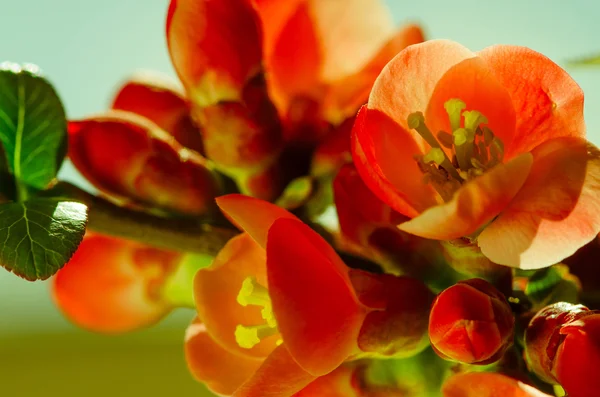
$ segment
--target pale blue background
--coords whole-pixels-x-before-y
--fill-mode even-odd
[[[130,73],[138,69],[152,69],[174,75],[165,46],[164,21],[168,1],[160,0],[0,0],[0,61],[31,62],[40,65],[59,91],[71,118],[102,110],[106,107],[115,87]],[[388,1],[398,22],[409,20],[423,23],[430,38],[446,38],[458,41],[475,51],[498,42],[528,46],[563,64],[566,60],[600,52],[600,2],[593,0],[512,0],[498,1],[476,0],[423,0],[405,1]],[[44,331],[71,331],[72,327],[60,317],[50,301],[45,283],[28,283],[0,270],[0,335],[29,333]],[[590,140],[600,145],[600,68],[569,70],[586,92],[586,115]],[[185,312],[172,318],[170,324],[181,329],[191,316]],[[3,341],[0,336],[0,362]],[[73,177],[68,170],[64,176]]]

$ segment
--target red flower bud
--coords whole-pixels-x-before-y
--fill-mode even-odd
[[[526,358],[530,369],[547,382],[561,385],[570,397],[592,397],[597,396],[600,389],[600,379],[599,375],[600,361],[600,311],[591,311],[584,306],[561,302],[546,307],[537,313],[532,319],[526,332]]]
[[[135,204],[174,212],[199,215],[207,213],[214,207],[214,197],[218,194],[219,186],[218,179],[204,159],[196,153],[186,150],[164,131],[147,119],[129,112],[113,111],[104,115],[69,123],[69,156],[76,168],[96,187],[106,194],[121,201],[131,201]]]
[[[433,304],[429,321],[429,330],[430,338],[433,348],[441,357],[469,364],[489,364],[501,358],[507,348],[511,346],[514,332],[514,318],[510,307],[504,295],[489,283],[481,279],[471,279],[462,281],[440,293]]]

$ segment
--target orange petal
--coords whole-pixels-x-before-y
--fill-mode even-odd
[[[221,101],[237,101],[247,81],[261,70],[262,52],[262,37],[258,15],[248,0],[171,0],[167,18],[167,41],[172,62],[193,103],[202,107],[214,104]]]
[[[342,3],[337,1],[309,0],[300,4],[280,31],[272,52],[268,53],[267,66],[272,79],[275,101],[284,114],[294,98],[305,96],[319,100],[327,85],[359,72],[373,57],[377,52],[395,34],[390,12],[383,1],[348,0]]]
[[[475,232],[499,214],[506,207],[519,191],[524,184],[532,164],[532,154],[525,153],[507,163],[498,165],[480,176],[464,184],[454,195],[451,201],[428,209],[417,217],[398,226],[402,230],[415,235],[427,238],[441,240],[450,240],[469,235]]]
[[[269,355],[251,378],[243,384],[233,393],[232,397],[289,397],[306,386],[316,378],[315,376],[310,374],[300,367],[283,344],[279,346]]]
[[[268,231],[274,221],[280,218],[298,219],[295,216],[286,210],[274,204],[262,200],[239,194],[230,194],[216,198],[217,205],[228,218],[233,223],[240,229],[248,233],[262,248],[266,248],[267,236]]]
[[[112,109],[128,111],[142,116],[152,121],[163,130],[174,136],[177,141],[184,146],[199,152],[203,151],[202,140],[199,129],[195,127],[190,117],[190,108],[188,103],[178,86],[164,76],[152,73],[145,72],[134,75],[122,85],[113,101]]]
[[[379,198],[401,214],[412,217],[437,203],[434,190],[429,185],[422,182],[422,174],[413,156],[422,153],[409,134],[399,125],[382,112],[363,107],[358,114],[352,134],[352,149],[354,161],[361,176],[365,182]]]
[[[583,116],[583,92],[574,80],[559,66],[543,55],[527,48],[508,45],[496,45],[478,52],[478,56],[486,62],[488,67],[510,94],[516,114],[516,133],[512,146],[506,146],[508,158],[531,150],[544,141],[562,136],[585,137],[585,128]]]
[[[526,269],[534,269],[552,265],[571,255],[579,248],[596,237],[600,229],[600,204],[598,204],[598,193],[600,189],[600,153],[598,149],[584,140],[576,138],[558,138],[546,142],[533,150],[533,166],[530,174],[520,192],[498,218],[483,231],[477,241],[483,253],[492,261],[501,264]]]
[[[96,187],[109,195],[121,200],[131,199],[141,205],[157,207],[181,213],[202,215],[214,208],[214,198],[220,188],[217,178],[203,157],[196,153],[186,150],[169,135],[152,122],[133,113],[115,110],[105,114],[69,123],[69,157],[77,169]]]
[[[189,369],[195,379],[204,383],[212,392],[229,396],[242,384],[253,375],[260,366],[263,360],[239,355],[225,349],[215,342],[206,331],[206,327],[196,318],[186,331],[184,350],[186,361]]]
[[[291,104],[296,97],[319,98],[323,88],[319,80],[320,67],[323,61],[324,53],[320,46],[318,34],[315,30],[314,22],[310,13],[310,1],[304,1],[298,6],[280,31],[278,38],[274,40],[272,49],[265,61],[270,92],[273,100],[281,114],[287,114]]]
[[[171,308],[161,297],[160,290],[168,275],[175,270],[179,256],[178,254],[147,247],[133,242],[96,234],[87,234],[72,258],[56,275],[53,280],[53,297],[57,305],[68,318],[79,326],[96,332],[117,333],[130,331],[150,325],[156,322],[169,312]]]
[[[267,245],[267,270],[270,294],[273,305],[273,309],[284,343],[300,366],[313,375],[320,376],[332,371],[357,350],[357,339],[360,327],[365,316],[364,310],[357,300],[348,275],[348,269],[327,242],[301,221],[292,219],[277,219],[269,230]]]
[[[353,366],[347,365],[343,365],[332,372],[316,379],[298,393],[294,394],[294,397],[358,397],[364,395],[356,388],[356,370]]]
[[[424,35],[422,29],[417,25],[413,24],[409,24],[398,30],[398,31],[361,70],[353,74],[332,82],[323,101],[323,110],[325,119],[333,123],[337,123],[347,117],[356,112],[359,107],[367,102],[372,88],[375,81],[387,63],[402,50],[411,45],[420,43],[424,41]]]
[[[263,32],[264,54],[265,59],[270,59],[272,53],[274,49],[277,40],[283,28],[301,4],[307,2],[307,0],[289,0],[285,1],[275,0],[253,0],[261,19]]]
[[[460,373],[452,376],[445,382],[442,388],[442,393],[444,397],[551,397],[551,396],[521,382],[498,373],[482,372],[472,372],[468,373]]]
[[[421,148],[425,148],[425,143],[419,135],[408,128],[407,119],[410,114],[418,111],[425,112],[431,96],[438,82],[448,69],[465,59],[476,56],[471,51],[459,44],[448,40],[431,40],[423,43],[410,46],[401,52],[387,64],[374,84],[369,100],[368,107],[383,112],[408,132]]]
[[[235,330],[238,325],[250,326],[263,324],[265,322],[261,315],[261,308],[257,306],[242,307],[236,300],[245,278],[255,277],[260,284],[267,286],[265,251],[252,240],[248,234],[244,233],[231,239],[221,250],[210,267],[199,270],[194,279],[194,295],[198,316],[204,324],[211,337],[221,346],[231,352],[243,355],[257,357],[263,357],[269,354],[274,348],[277,337],[273,336],[265,339],[250,349],[241,348],[236,342]]]
[[[441,77],[431,95],[425,115],[426,122],[432,132],[443,131],[451,132],[449,117],[443,105],[452,98],[461,99],[467,106],[466,110],[476,110],[482,113],[488,120],[488,125],[496,137],[500,139],[506,147],[510,147],[515,133],[515,110],[508,92],[487,66],[486,62],[476,57],[463,60],[447,70],[445,74]]]

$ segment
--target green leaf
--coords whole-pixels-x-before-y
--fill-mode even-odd
[[[532,303],[537,307],[542,307],[556,302],[563,301],[571,303],[578,303],[580,290],[580,284],[577,278],[569,273],[568,267],[562,264],[558,264],[550,267],[538,270],[529,280],[525,289],[525,293]]]
[[[0,264],[17,275],[31,281],[50,277],[66,264],[76,250],[83,238],[87,221],[87,207],[80,203],[50,198],[34,198],[24,202],[13,202],[0,205]]]
[[[56,176],[66,154],[67,142],[67,122],[65,112],[59,97],[50,83],[41,76],[38,68],[33,65],[20,66],[10,63],[2,63],[0,67],[0,143],[4,146],[8,168],[15,177],[19,193],[18,199],[23,202],[27,197],[27,186],[40,190],[45,189]]]

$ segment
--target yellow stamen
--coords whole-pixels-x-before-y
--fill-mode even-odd
[[[250,305],[262,307],[261,312],[261,317],[265,320],[265,324],[250,326],[239,325],[236,327],[235,334],[236,341],[240,347],[247,348],[251,348],[260,342],[261,339],[278,333],[277,324],[273,311],[271,300],[269,296],[267,288],[257,282],[256,278],[252,277],[248,277],[243,282],[237,297],[237,301],[240,305],[245,307]]]
[[[259,343],[263,339],[270,336],[277,334],[278,330],[265,324],[261,325],[249,326],[237,325],[235,332],[235,339],[239,346],[246,349],[250,349]]]
[[[459,99],[450,99],[443,105],[447,113],[449,118],[452,131],[456,130],[461,127],[461,115],[462,111],[466,108],[466,104]]]
[[[499,138],[495,137],[491,129],[483,125],[488,123],[487,118],[480,112],[475,110],[465,111],[466,104],[459,99],[450,99],[444,105],[451,127],[450,133],[441,130],[434,136],[426,125],[423,113],[417,112],[410,114],[407,121],[409,127],[417,131],[431,148],[427,153],[416,157],[419,167],[424,174],[423,181],[432,185],[440,195],[444,201],[450,200],[455,192],[464,182],[482,175],[487,170],[502,162],[504,155],[504,149],[503,144]]]

